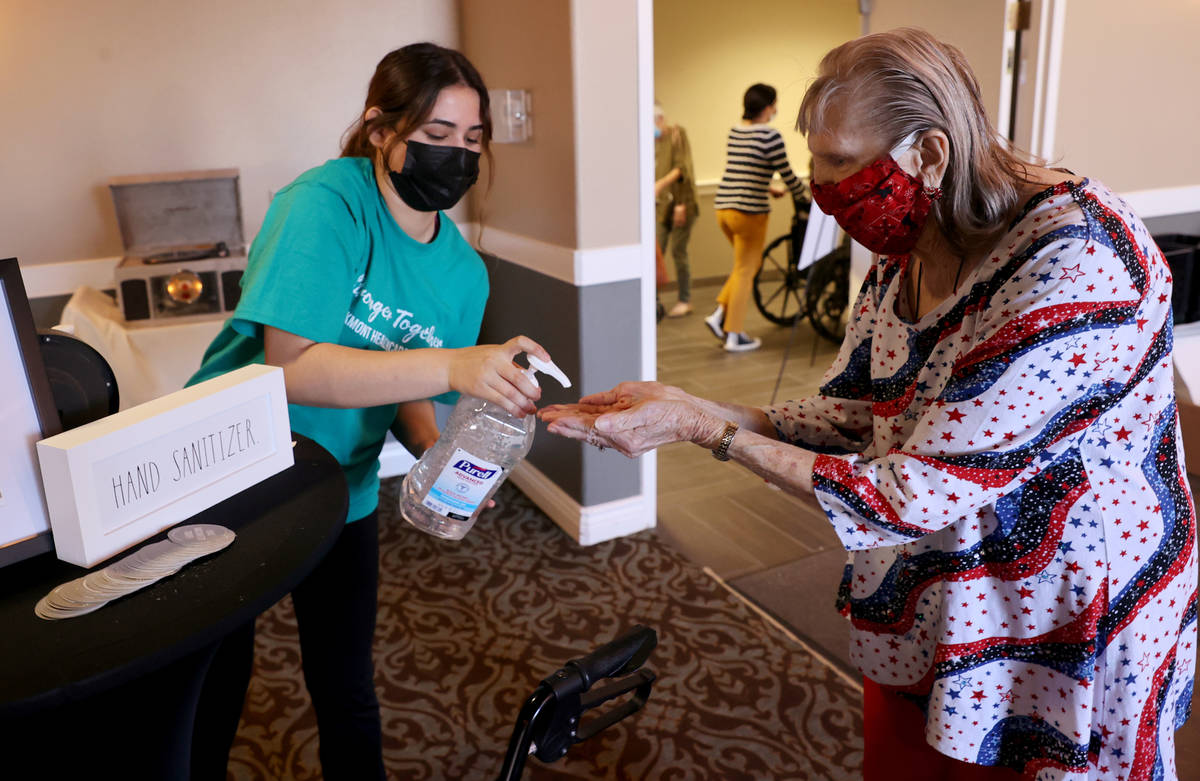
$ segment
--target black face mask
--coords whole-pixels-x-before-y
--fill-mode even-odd
[[[404,203],[417,211],[430,212],[448,209],[457,203],[477,180],[479,171],[479,153],[459,146],[432,145],[409,140],[407,144],[405,159],[401,172],[388,170],[388,175],[395,190]]]

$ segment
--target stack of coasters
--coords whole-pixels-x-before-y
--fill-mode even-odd
[[[173,528],[168,534],[168,539],[150,544],[106,567],[56,587],[35,605],[35,614],[46,620],[64,619],[92,612],[113,600],[138,590],[174,573],[187,563],[219,551],[232,543],[236,535],[228,528],[212,524],[196,524]]]

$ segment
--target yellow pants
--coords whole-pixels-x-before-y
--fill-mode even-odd
[[[717,303],[725,307],[724,330],[728,333],[743,332],[746,309],[755,276],[761,266],[769,213],[748,213],[733,209],[723,209],[716,212],[719,226],[733,247],[734,253],[733,269],[717,298]]]

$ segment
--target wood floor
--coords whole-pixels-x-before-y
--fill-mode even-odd
[[[716,461],[708,451],[686,443],[660,449],[658,465],[659,533],[683,553],[728,581],[840,547],[826,519],[815,507],[778,491],[741,466]],[[746,324],[746,333],[763,339],[763,348],[747,353],[727,353],[701,319],[714,308],[719,286],[709,285],[693,288],[692,302],[696,312],[685,317],[664,319],[658,326],[658,380],[706,398],[755,406],[770,404],[792,329],[769,323],[752,305]],[[806,322],[795,327],[794,339],[776,400],[812,395],[837,350],[835,345],[816,336]],[[662,299],[668,310],[675,302],[674,293],[662,292]]]

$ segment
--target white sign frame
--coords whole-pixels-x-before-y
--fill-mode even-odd
[[[282,368],[253,364],[38,442],[37,446],[56,553],[63,560],[88,568],[292,465],[294,460]]]
[[[0,259],[0,298],[6,311],[0,314],[0,420],[4,421],[0,442],[0,567],[51,550],[50,524],[42,483],[38,474],[35,442],[61,431],[61,424],[43,362],[34,322],[17,259]]]

